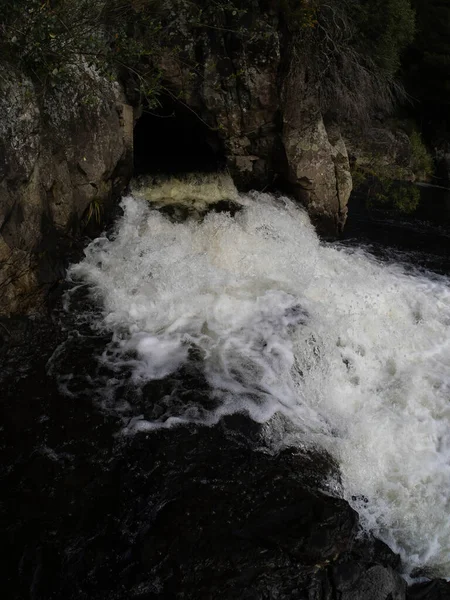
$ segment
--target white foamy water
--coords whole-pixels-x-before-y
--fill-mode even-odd
[[[104,360],[131,368],[135,386],[176,373],[190,359],[192,348],[196,348],[212,392],[210,409],[166,403],[167,409],[158,420],[134,419],[127,429],[139,431],[190,421],[215,423],[222,415],[245,410],[256,420],[263,423],[279,412],[293,423],[296,434],[289,433],[286,444],[300,440],[323,447],[337,459],[341,467],[345,497],[358,510],[365,525],[402,554],[406,572],[422,566],[442,576],[450,576],[450,287],[447,279],[406,272],[401,266],[381,264],[364,252],[321,245],[305,213],[288,200],[257,193],[239,196],[227,182],[207,187],[190,183],[188,191],[179,183],[141,191],[123,200],[124,215],[119,221],[113,239],[99,238],[88,247],[85,260],[70,269],[72,279],[88,283],[103,307],[103,321],[98,325],[114,333],[114,350]],[[243,208],[234,215],[213,212],[181,223],[172,222],[149,202],[183,202],[197,209],[226,197],[239,202]]]

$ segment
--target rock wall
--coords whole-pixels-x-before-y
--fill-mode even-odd
[[[347,151],[337,125],[326,126],[320,112],[317,91],[308,84],[308,70],[297,57],[293,60],[290,36],[280,18],[279,3],[256,0],[242,4],[242,11],[217,11],[204,17],[207,28],[198,23],[198,6],[194,3],[178,0],[170,3],[167,25],[169,44],[161,63],[165,83],[170,92],[197,114],[224,142],[227,165],[239,187],[261,189],[273,185],[286,189],[304,204],[321,232],[335,234],[341,230],[345,222],[348,200],[352,187]]]
[[[227,166],[239,189],[280,189],[293,195],[306,206],[320,232],[335,234],[343,228],[352,184],[346,147],[337,125],[326,123],[318,108],[317,90],[308,84],[308,69],[297,56],[293,61],[290,35],[280,16],[279,3],[271,0],[252,0],[236,10],[217,9],[213,3],[166,0],[163,4],[166,40],[157,58],[165,93],[202,122],[224,151]],[[86,225],[106,213],[113,200],[122,193],[132,174],[134,115],[139,115],[140,101],[132,90],[125,101],[119,84],[106,81],[81,64],[65,84],[44,92],[22,73],[4,64],[0,73],[0,314],[26,313],[35,311],[57,280],[63,276],[65,263]]]
[[[132,171],[133,110],[122,101],[118,86],[98,79],[92,89],[99,90],[96,96],[86,95],[86,86],[91,86],[96,75],[88,72],[76,71],[70,84],[57,92],[38,90],[31,80],[16,70],[2,66],[0,73],[0,314],[32,312],[39,308],[55,281],[64,276],[64,263],[88,221],[99,217],[107,208],[112,199],[124,189]]]

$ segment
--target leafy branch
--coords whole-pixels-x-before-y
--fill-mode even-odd
[[[148,61],[144,68],[143,59],[159,53],[158,38],[161,28],[159,8],[159,0],[45,0],[4,0],[3,20],[0,26],[0,52],[11,62],[26,72],[45,90],[49,87],[55,87],[72,79],[74,69],[84,70],[92,74],[114,78],[118,70],[122,69],[135,75],[139,73],[138,82],[147,94],[157,88],[158,79]],[[149,45],[144,45],[135,33],[144,27],[146,31],[146,40],[153,40]]]

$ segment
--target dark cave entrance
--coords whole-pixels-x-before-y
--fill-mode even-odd
[[[225,158],[223,144],[216,132],[211,129],[202,121],[198,115],[180,102],[168,96],[160,97],[160,106],[155,110],[145,109],[134,128],[134,172],[135,176],[147,174],[154,175],[160,174],[177,175],[189,172],[195,172],[206,173],[221,170],[225,165]]]

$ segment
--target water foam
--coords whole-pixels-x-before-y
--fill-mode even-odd
[[[212,186],[214,202],[232,196],[243,206],[232,219],[231,214],[210,212],[203,218],[175,224],[142,198],[160,203],[196,196],[208,204],[209,191],[198,182],[190,182],[188,193],[178,181],[175,192],[144,190],[123,200],[124,213],[112,238],[99,238],[88,247],[85,259],[69,271],[74,280],[87,282],[103,307],[102,327],[114,332],[113,348],[104,360],[131,368],[133,384],[138,387],[176,372],[190,360],[194,348],[212,392],[210,405],[200,410],[167,400],[167,409],[159,419],[136,418],[128,426],[127,432],[170,426],[185,421],[215,422],[224,414],[246,410],[256,421],[265,422],[280,412],[294,424],[297,435],[287,434],[286,444],[300,440],[323,446],[335,456],[341,466],[345,496],[356,507],[364,524],[401,553],[408,573],[416,567],[427,568],[443,576],[450,576],[450,401],[450,290],[446,279],[418,273],[409,274],[398,264],[381,264],[365,252],[321,245],[305,213],[286,199],[258,193],[238,196],[228,185]]]

